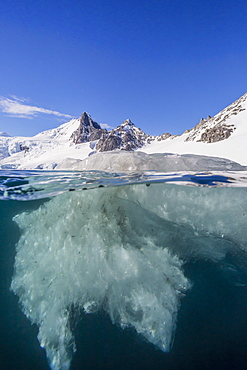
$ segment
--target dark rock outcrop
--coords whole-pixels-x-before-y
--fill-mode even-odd
[[[164,133],[156,137],[157,141],[162,141],[167,139],[172,136],[170,133]]]
[[[111,151],[116,149],[120,149],[120,148],[122,141],[120,137],[116,135],[110,133],[110,134],[105,136],[105,135],[102,136],[99,141],[96,145],[96,150],[98,150],[102,152],[105,151]]]
[[[99,124],[91,119],[90,115],[85,112],[81,115],[80,122],[78,129],[72,134],[70,139],[76,144],[78,144],[97,140],[101,138],[101,136],[107,133],[107,130],[101,128]]]
[[[133,124],[129,118],[120,125],[115,129],[111,130],[107,135],[102,135],[95,147],[100,152],[116,150],[118,149],[121,150],[132,151],[140,148],[148,142],[152,137],[146,134],[140,129]]]
[[[227,139],[231,134],[234,131],[235,127],[231,127],[230,125],[221,125],[223,126],[217,125],[216,126],[209,129],[206,129],[204,133],[203,132],[199,141],[210,143],[221,141]]]

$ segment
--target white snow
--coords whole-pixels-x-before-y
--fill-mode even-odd
[[[187,134],[177,137],[173,138],[169,138],[164,141],[155,141],[138,150],[148,153],[146,154],[157,153],[163,153],[192,154],[200,155],[211,156],[229,159],[233,161],[237,162],[243,165],[247,165],[247,121],[246,123],[246,130],[242,129],[243,133],[242,135],[237,133],[232,134],[232,136],[225,140],[215,143],[207,143],[191,141],[186,143],[185,141]]]

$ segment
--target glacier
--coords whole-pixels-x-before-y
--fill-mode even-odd
[[[55,370],[64,370],[69,369],[73,354],[76,350],[74,334],[75,324],[80,318],[81,313],[93,314],[101,310],[105,311],[114,323],[122,328],[132,327],[139,335],[165,353],[170,350],[176,330],[178,310],[183,303],[183,298],[193,285],[184,272],[184,265],[190,261],[206,260],[221,264],[230,254],[237,264],[239,256],[245,255],[247,247],[246,232],[247,202],[247,188],[190,186],[148,182],[144,184],[135,184],[109,188],[100,187],[89,190],[66,192],[49,199],[35,211],[17,214],[14,218],[22,233],[16,247],[16,256],[11,288],[19,298],[23,312],[39,329],[38,338],[41,346],[45,349],[51,368]]]
[[[190,154],[182,154],[182,155],[171,153],[157,153],[149,154],[139,151],[132,152],[118,151],[108,152],[96,153],[83,160],[72,158],[67,158],[62,161],[56,166],[56,170],[75,170],[80,171],[91,170],[115,172],[146,171],[159,171],[167,173],[177,171],[225,171],[243,171],[247,169],[247,167],[228,159],[215,157]]]

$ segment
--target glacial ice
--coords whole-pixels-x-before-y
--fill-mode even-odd
[[[56,169],[63,170],[92,170],[117,172],[120,171],[146,171],[150,170],[155,171],[169,172],[180,171],[212,171],[229,170],[233,171],[246,170],[246,167],[227,159],[215,157],[197,155],[187,154],[182,155],[169,153],[161,153],[149,154],[139,151],[132,152],[120,151],[110,151],[112,152],[93,153],[87,158],[83,160],[67,158],[57,165]]]
[[[192,259],[204,259],[221,262],[228,253],[236,254],[246,252],[247,189],[190,187],[167,184],[152,184],[148,187],[145,184],[65,193],[55,197],[33,212],[18,214],[14,219],[20,227],[22,235],[17,245],[14,276],[12,280],[11,289],[18,295],[23,311],[28,318],[39,327],[38,338],[41,346],[45,348],[51,368],[55,370],[65,370],[69,368],[73,353],[76,349],[72,324],[79,316],[81,311],[92,313],[102,308],[108,313],[112,321],[123,328],[131,326],[148,341],[164,351],[169,351],[176,326],[177,313],[183,297],[191,286],[183,271],[183,264]]]

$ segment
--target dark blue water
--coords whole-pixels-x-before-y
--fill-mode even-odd
[[[15,253],[15,247],[20,235],[20,231],[16,224],[12,221],[12,217],[17,213],[24,211],[29,211],[34,209],[40,205],[40,201],[27,202],[7,201],[0,201],[0,279],[1,283],[0,288],[0,329],[1,333],[0,340],[0,369],[38,369],[49,369],[44,351],[39,345],[37,338],[37,328],[30,323],[22,312],[18,303],[18,299],[14,294],[10,292],[10,285],[13,272]]]
[[[165,354],[136,336],[134,331],[123,331],[110,324],[112,323],[105,316],[84,317],[76,330],[78,352],[76,353],[72,362],[72,369],[82,369],[84,363],[86,369],[144,369],[175,369],[179,370],[188,369],[245,369],[247,357],[246,353],[247,335],[247,287],[238,288],[225,281],[221,273],[211,263],[198,263],[186,266],[186,274],[194,280],[194,285],[191,291],[183,300],[179,313],[176,333],[173,346],[170,352]],[[83,338],[86,328],[88,338]]]
[[[77,351],[74,355],[71,365],[72,370],[93,369],[97,370],[130,369],[136,370],[155,369],[159,370],[214,369],[247,369],[247,290],[245,273],[237,268],[232,270],[226,266],[231,266],[233,256],[229,255],[227,260],[221,264],[208,261],[197,260],[188,262],[184,267],[185,274],[194,284],[181,301],[176,330],[172,350],[168,353],[164,353],[146,341],[131,328],[123,330],[116,325],[112,324],[110,319],[103,311],[93,314],[81,313],[81,318],[74,329]],[[15,254],[15,244],[19,241],[20,231],[16,223],[11,220],[13,216],[24,211],[31,211],[39,207],[46,199],[21,202],[12,200],[0,200],[0,328],[1,332],[0,341],[0,370],[30,370],[49,370],[45,350],[40,347],[37,337],[38,330],[36,325],[32,325],[22,312],[16,296],[10,290]],[[207,182],[204,177],[200,180],[201,184],[206,181],[208,185],[213,185],[220,180],[227,182],[226,178],[211,177]]]

